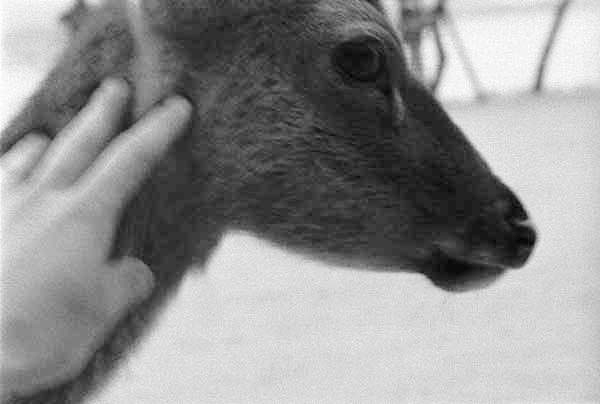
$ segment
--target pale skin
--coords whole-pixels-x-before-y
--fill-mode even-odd
[[[130,96],[127,84],[123,80],[109,79],[96,91],[83,109],[52,142],[38,134],[29,134],[0,159],[2,193],[1,216],[1,341],[0,396],[4,399],[13,394],[29,394],[61,383],[74,377],[81,371],[107,334],[129,309],[146,298],[155,286],[151,269],[133,256],[111,261],[109,256],[115,232],[123,207],[134,194],[150,170],[187,126],[192,108],[185,99],[175,96],[154,108],[135,124],[117,137]]]

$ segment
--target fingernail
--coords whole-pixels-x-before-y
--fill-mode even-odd
[[[185,98],[176,94],[175,96],[172,96],[165,100],[164,107],[186,116],[190,114],[192,110],[192,106],[190,102]]]
[[[136,295],[142,298],[146,297],[151,293],[153,289],[155,284],[155,280],[152,272],[146,265],[141,262],[136,262],[129,272],[131,287],[135,290]]]
[[[49,138],[43,134],[39,132],[32,132],[28,134],[27,134],[22,141],[26,142],[29,146],[30,145],[44,144],[49,142]]]
[[[110,77],[105,79],[102,83],[100,87],[100,92],[107,94],[112,94],[122,96],[127,96],[129,88],[127,83],[124,79],[116,77]]]

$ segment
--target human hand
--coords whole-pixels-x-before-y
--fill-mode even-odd
[[[51,142],[40,135],[29,134],[0,159],[2,179],[1,233],[2,361],[0,377],[2,395],[31,393],[66,381],[78,374],[115,324],[133,305],[140,302],[150,294],[154,279],[151,271],[143,262],[131,257],[110,261],[109,256],[121,211],[152,167],[186,126],[191,112],[191,105],[180,97],[174,97],[156,108],[119,136],[111,140],[119,130],[129,97],[128,87],[123,80],[109,79],[94,94],[88,104]]]

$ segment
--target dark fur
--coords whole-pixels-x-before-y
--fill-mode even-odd
[[[273,0],[237,1],[145,0],[144,5],[151,33],[145,37],[146,45],[134,41],[124,9],[114,1],[86,16],[67,51],[25,108],[3,133],[0,146],[3,153],[28,131],[39,130],[53,137],[79,110],[104,76],[123,76],[135,87],[132,120],[165,95],[178,92],[193,101],[197,111],[190,133],[176,144],[125,212],[115,245],[115,255],[130,254],[141,258],[152,267],[158,282],[153,296],[126,316],[77,380],[28,398],[14,399],[15,403],[77,403],[102,380],[132,345],[192,264],[203,264],[227,228],[245,229],[299,252],[351,262],[367,262],[379,268],[430,272],[438,240],[457,239],[468,249],[486,248],[500,260],[512,254],[502,214],[493,206],[500,199],[519,205],[514,196],[493,174],[435,100],[407,73],[398,40],[381,12],[367,2],[356,0]],[[375,85],[347,82],[330,64],[333,47],[359,33],[379,37],[386,49],[388,78]]]

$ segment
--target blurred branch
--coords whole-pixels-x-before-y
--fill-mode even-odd
[[[446,12],[446,24],[457,50],[459,58],[460,59],[478,100],[483,101],[486,97],[486,96],[480,81],[476,73],[475,69],[467,52],[466,47],[463,42],[455,25],[453,20],[448,12]]]
[[[547,65],[550,54],[556,40],[557,35],[565,15],[567,8],[571,4],[571,0],[562,0],[560,4],[556,7],[554,20],[539,63],[538,68],[536,81],[533,88],[533,93],[539,93],[542,89]]]
[[[445,24],[450,33],[460,59],[478,99],[484,99],[485,95],[465,46],[451,17],[446,4],[448,0],[438,0],[434,6],[425,7],[423,0],[400,0],[400,30],[409,48],[411,65],[414,74],[434,92],[439,86],[446,64],[446,51],[441,36],[442,24]],[[422,49],[423,34],[428,30],[432,31],[434,43],[438,53],[438,60],[434,77],[432,81],[427,83],[424,76]]]

